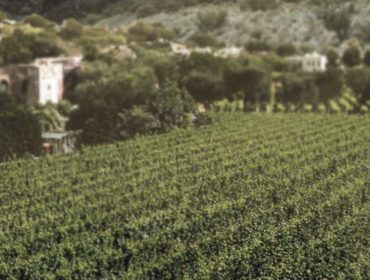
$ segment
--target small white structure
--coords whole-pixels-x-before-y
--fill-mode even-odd
[[[32,64],[19,64],[6,66],[0,69],[0,83],[6,85],[10,91],[16,98],[19,101],[28,105],[32,106],[37,104],[44,105],[49,102],[56,104],[63,100],[65,78],[71,71],[80,67],[82,62],[82,56],[77,56],[75,57],[66,57],[44,58],[36,59]]]
[[[213,54],[213,52],[211,48],[210,47],[206,47],[202,48],[198,47],[194,49],[194,52],[198,53],[207,54]]]
[[[42,143],[43,154],[65,154],[70,153],[76,150],[77,143],[77,139],[79,134],[79,132],[70,131],[68,132],[46,132],[42,133],[42,135],[43,145]]]
[[[172,42],[169,44],[171,45],[172,53],[175,54],[181,55],[188,56],[191,54],[191,50],[190,50],[184,45]]]
[[[35,87],[32,91],[36,94],[38,91],[37,101],[36,103],[43,105],[50,102],[55,104],[63,100],[64,84],[64,68],[62,63],[53,61],[53,59],[38,59],[29,69],[29,76],[32,81],[34,81],[29,84]]]
[[[232,57],[237,57],[241,55],[244,49],[242,47],[238,47],[232,46],[227,48],[219,49],[215,54],[216,56],[225,58]]]
[[[326,71],[327,67],[328,60],[326,56],[313,52],[314,53],[306,54],[303,56],[294,56],[289,58],[290,61],[295,62],[299,65],[302,71],[307,72],[322,72]]]

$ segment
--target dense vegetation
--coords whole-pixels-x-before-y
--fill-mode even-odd
[[[0,91],[0,162],[29,154],[37,155],[40,153],[41,139],[41,128],[37,117],[32,113],[30,109],[23,105],[19,105],[7,92]]]
[[[196,130],[182,130],[102,147],[85,149],[73,155],[12,162],[0,166],[0,212],[0,278],[29,279],[114,279],[370,279],[370,194],[369,190],[370,158],[370,119],[366,116],[321,115],[313,114],[220,114],[213,125]]]

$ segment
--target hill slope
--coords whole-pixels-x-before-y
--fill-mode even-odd
[[[126,28],[138,20],[142,20],[154,23],[160,23],[177,32],[181,39],[187,39],[199,30],[197,23],[197,14],[221,9],[227,12],[228,16],[226,24],[210,32],[226,44],[241,45],[252,39],[262,40],[274,44],[286,42],[302,45],[318,50],[323,50],[331,46],[339,46],[344,39],[339,40],[335,32],[328,28],[324,23],[320,15],[328,10],[323,2],[333,2],[332,9],[339,9],[338,13],[332,18],[339,19],[344,17],[340,12],[340,3],[346,3],[353,6],[348,35],[346,39],[354,36],[367,44],[370,40],[370,21],[368,17],[370,10],[370,4],[365,0],[348,1],[344,0],[328,0],[324,1],[308,0],[287,1],[279,0],[264,0],[263,3],[281,3],[269,9],[260,9],[261,5],[251,4],[261,2],[252,0],[227,1],[207,0],[197,0],[191,1],[169,0],[163,1],[153,0],[153,2],[134,0],[22,0],[0,0],[0,8],[13,13],[28,14],[34,12],[39,13],[59,21],[68,17],[75,17],[79,19],[88,18],[88,22],[102,19],[97,25],[104,25],[114,29],[119,28]]]
[[[264,115],[224,114],[213,125],[196,130],[182,130],[164,135],[149,137],[114,145],[84,150],[80,153],[68,156],[46,158],[35,161],[21,161],[0,165],[0,228],[0,278],[28,278],[43,279],[51,277],[70,278],[171,279],[284,279],[334,279],[345,278],[368,279],[370,256],[370,196],[369,189],[370,145],[369,118],[360,116],[296,115]]]

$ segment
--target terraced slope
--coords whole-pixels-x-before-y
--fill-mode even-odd
[[[164,135],[153,136],[114,145],[85,150],[78,154],[32,161],[17,161],[0,166],[0,278],[31,279],[145,279],[370,279],[370,118],[360,116],[294,115],[234,114],[218,115],[213,125],[196,130],[181,130]]]

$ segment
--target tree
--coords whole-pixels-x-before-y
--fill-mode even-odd
[[[352,90],[358,99],[363,101],[368,98],[365,97],[368,96],[370,87],[369,88],[370,82],[370,69],[368,68],[352,68],[354,69],[349,69],[346,73],[346,82],[347,84]]]
[[[218,57],[208,53],[200,53],[194,52],[187,58],[183,58],[179,63],[179,71],[181,76],[184,77],[188,76],[192,71],[200,72],[204,72],[211,73],[218,76],[222,76],[227,62],[224,58]]]
[[[365,66],[370,67],[370,49],[367,49],[364,56],[363,63]]]
[[[52,22],[37,14],[33,14],[24,18],[24,23],[27,24],[28,24],[34,27],[46,29],[52,28],[56,27],[56,23]]]
[[[220,45],[220,44],[214,36],[209,33],[200,32],[196,32],[191,38],[191,39],[194,43],[200,47],[216,47]]]
[[[330,68],[337,68],[339,65],[339,57],[340,59],[338,52],[333,48],[331,48],[327,50],[326,54],[328,61],[327,65],[329,69]]]
[[[158,118],[160,125],[160,131],[165,132],[175,128],[181,127],[185,127],[189,125],[189,114],[192,113],[194,107],[193,100],[185,90],[179,88],[177,84],[169,81],[163,87],[156,89],[154,97],[151,103],[150,111]]]
[[[257,111],[259,106],[260,102],[267,101],[269,97],[269,93],[271,81],[270,73],[260,68],[253,66],[249,66],[247,67],[242,67],[227,69],[224,74],[225,84],[226,82],[226,87],[230,93],[242,93],[243,102],[245,111],[249,111],[249,105],[253,104],[257,105]]]
[[[344,52],[342,58],[342,62],[346,65],[344,66],[350,67],[350,68],[358,65],[361,64],[361,52],[360,48],[356,45],[355,44],[351,44]]]
[[[186,77],[184,83],[186,88],[190,94],[196,101],[205,104],[207,108],[213,102],[217,100],[221,99],[225,97],[225,88],[224,84],[223,79],[212,74],[204,72],[193,72],[188,76]]]
[[[40,154],[41,148],[41,129],[38,120],[27,107],[17,104],[13,97],[6,92],[0,92],[0,161],[8,160],[17,157],[23,156],[29,153],[36,155]]]
[[[342,94],[345,86],[345,82],[344,75],[343,71],[339,69],[328,69],[328,71],[318,74],[317,81],[318,86],[320,91],[320,101],[323,102],[327,102],[331,100],[339,98]]]
[[[321,16],[323,20],[326,27],[327,28],[336,32],[338,37],[341,41],[345,40],[348,36],[349,30],[351,26],[354,9],[354,5],[349,5],[349,7],[346,3],[340,4],[336,3],[332,4],[331,3],[321,8],[323,12]]]
[[[286,44],[280,44],[282,45],[278,46],[277,51],[276,49],[277,54],[284,57],[285,56],[291,56],[297,54],[297,48],[292,44],[284,43]]]
[[[64,21],[61,29],[60,34],[64,39],[70,40],[75,38],[79,38],[82,35],[83,31],[83,26],[78,22],[74,19],[68,19]]]
[[[141,134],[165,131],[178,126],[182,126],[185,121],[185,113],[191,111],[188,105],[186,93],[178,88],[177,84],[165,82],[163,86],[157,83],[157,79],[152,68],[141,65],[138,61],[106,63],[98,61],[88,64],[80,74],[80,82],[76,89],[75,95],[77,100],[78,110],[72,112],[68,128],[82,130],[82,139],[83,143],[92,145],[122,140]]]
[[[63,49],[58,45],[58,41],[56,36],[52,33],[43,32],[37,33],[27,33],[20,29],[16,29],[10,36],[4,38],[0,43],[0,56],[3,64],[30,63],[36,58],[40,57],[57,56],[63,53]]]

